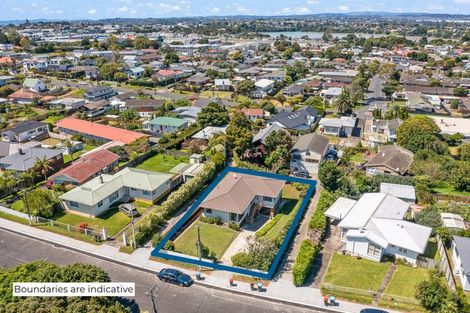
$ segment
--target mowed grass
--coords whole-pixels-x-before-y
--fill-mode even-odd
[[[415,293],[416,286],[421,282],[429,278],[428,270],[423,268],[413,268],[409,266],[403,265],[397,265],[397,269],[395,271],[389,284],[385,290],[385,293],[388,294],[397,296],[410,297],[410,298],[414,297]]]
[[[96,230],[100,230],[105,228],[109,236],[112,236],[118,232],[124,227],[131,222],[131,218],[125,214],[121,212],[116,208],[114,208],[106,212],[98,217],[92,218],[79,215],[71,213],[62,212],[58,214],[55,220],[63,223],[72,225],[77,226],[81,223],[87,223],[88,227]]]
[[[217,259],[220,259],[229,246],[238,234],[238,232],[227,227],[199,222],[194,224],[176,239],[174,243],[175,245],[175,250],[182,253],[193,256],[197,256],[197,226],[200,226],[200,235],[202,244],[215,253]]]
[[[437,186],[438,187],[433,188],[433,191],[440,194],[452,196],[470,196],[470,192],[465,191],[461,191],[455,190],[453,186],[450,185],[445,183],[442,183]]]
[[[389,263],[381,263],[363,259],[358,259],[354,257],[338,254],[334,254],[324,280],[324,283],[333,285],[365,290],[377,291],[389,267]]]
[[[137,168],[145,170],[166,173],[168,173],[172,168],[181,163],[189,163],[189,159],[186,157],[175,157],[168,155],[162,154],[158,154],[148,159],[138,166]]]

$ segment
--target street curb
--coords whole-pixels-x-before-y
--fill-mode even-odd
[[[195,284],[208,288],[232,293],[259,299],[271,302],[309,309],[329,313],[351,313],[346,311],[327,308],[304,303],[276,298],[259,294],[250,293],[242,290],[238,290],[226,287],[219,286],[199,281],[195,281]],[[98,254],[62,244],[45,238],[23,233],[21,232],[0,226],[0,229],[12,233],[25,237],[30,238],[70,250],[95,258],[102,259],[123,266],[132,268],[144,272],[154,274],[155,270],[148,269],[148,268],[136,265]]]

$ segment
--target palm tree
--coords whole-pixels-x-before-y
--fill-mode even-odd
[[[340,114],[342,114],[351,110],[353,105],[351,99],[350,93],[349,90],[344,89],[337,100],[335,104]]]
[[[40,172],[44,175],[44,180],[46,183],[47,179],[47,175],[48,173],[52,168],[50,165],[51,162],[44,157],[43,159],[37,158],[35,166],[35,169]]]
[[[27,188],[33,185],[34,184],[34,180],[36,176],[36,171],[35,173],[34,169],[30,169],[30,170],[23,172],[19,175],[19,178],[20,184]]]
[[[73,156],[73,152],[72,149],[74,145],[74,143],[68,138],[64,140],[63,144],[67,149],[69,154],[70,154],[72,162],[74,160]]]

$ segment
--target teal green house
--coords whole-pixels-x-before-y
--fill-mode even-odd
[[[143,129],[151,133],[157,134],[164,133],[174,133],[179,131],[188,127],[188,121],[184,119],[177,118],[171,117],[159,117],[143,123]]]

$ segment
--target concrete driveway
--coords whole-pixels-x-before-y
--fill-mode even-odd
[[[254,224],[245,224],[237,236],[232,242],[225,252],[220,261],[224,264],[228,265],[232,265],[231,257],[237,253],[242,251],[246,248],[247,244],[248,237],[252,236],[254,237],[257,230],[261,228],[269,219],[269,217],[264,215],[259,215],[255,220]]]

